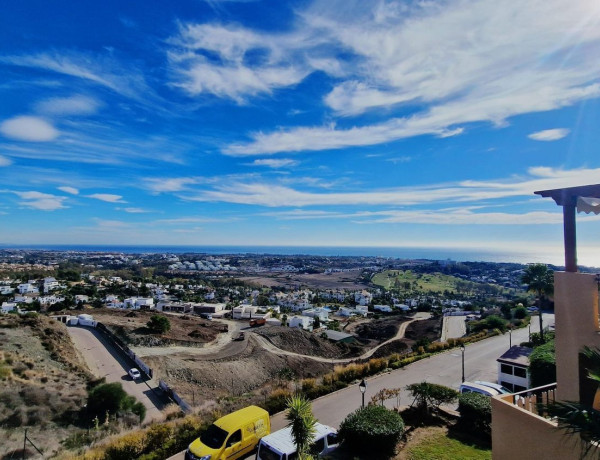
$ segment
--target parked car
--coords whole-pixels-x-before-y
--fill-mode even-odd
[[[233,338],[233,340],[238,341],[243,341],[245,338],[245,333],[243,332],[239,332],[239,334]]]
[[[291,434],[291,428],[288,427],[261,438],[256,456],[256,460],[291,460],[297,458],[296,447]],[[337,431],[333,428],[316,422],[315,429],[315,435],[310,449],[316,459],[327,455],[337,448],[339,444]]]
[[[210,313],[202,313],[201,312],[200,317],[207,320],[212,320],[212,314]]]
[[[141,374],[139,370],[135,368],[133,368],[128,371],[129,376],[134,380],[141,378]]]
[[[208,459],[213,460],[246,458],[256,448],[260,439],[270,433],[270,419],[267,411],[256,406],[250,406],[229,414],[217,420],[210,426],[194,441],[190,444],[185,454],[185,460],[197,460]]]
[[[503,394],[512,394],[513,392],[507,388],[499,384],[485,381],[481,381],[477,380],[474,383],[488,387],[492,388],[498,391]]]
[[[501,391],[494,388],[477,383],[471,382],[463,382],[460,387],[459,393],[469,393],[471,392],[483,394],[487,396],[496,396],[502,394]]]

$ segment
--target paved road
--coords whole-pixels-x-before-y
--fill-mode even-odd
[[[123,357],[94,328],[71,326],[66,328],[77,349],[83,357],[91,372],[98,377],[105,377],[108,383],[120,382],[127,393],[133,396],[139,401],[143,403],[147,410],[145,421],[162,419],[161,409],[163,405],[161,398],[156,395],[161,393],[153,379],[145,381],[141,379],[134,381],[128,376],[127,372],[133,365]]]
[[[466,333],[466,329],[465,316],[444,316],[443,320],[441,337],[440,340],[442,342],[446,341],[450,338],[458,338],[464,336]]]
[[[367,379],[367,389],[365,395],[365,404],[376,393],[382,389],[402,388],[409,384],[424,381],[441,384],[458,389],[462,380],[462,357],[459,349],[454,349],[420,361],[401,369]],[[467,345],[464,353],[465,377],[467,381],[481,380],[493,382],[497,382],[497,364],[496,359],[508,349],[511,338],[508,333]],[[312,406],[315,417],[322,423],[338,428],[342,420],[361,405],[361,395],[357,383],[347,388],[314,400]],[[283,411],[271,417],[272,432],[287,426]],[[515,345],[528,340],[528,328],[523,328],[512,332],[512,344]],[[407,391],[403,391],[398,404],[406,406],[412,404],[412,399]],[[554,314],[543,314],[544,328],[554,324]],[[531,331],[539,332],[538,317],[533,317]],[[183,453],[179,453],[168,460],[183,460]],[[385,403],[389,407],[393,407],[398,403],[390,400]]]

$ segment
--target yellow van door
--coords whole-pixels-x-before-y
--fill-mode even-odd
[[[226,442],[224,453],[223,457],[229,460],[233,460],[238,458],[242,456],[244,452],[244,448],[242,442],[242,434],[241,430],[237,430],[230,435]]]

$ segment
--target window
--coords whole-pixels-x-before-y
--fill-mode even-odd
[[[325,440],[324,438],[320,438],[312,444],[310,450],[318,455],[320,453],[325,449]]]
[[[501,364],[501,373],[507,374],[509,375],[513,375],[513,366],[512,366],[505,364]]]
[[[338,434],[336,433],[331,433],[327,435],[327,443],[329,447],[330,447],[337,444],[338,442]]]
[[[525,368],[515,367],[514,368],[514,375],[518,377],[525,378],[527,377],[527,371]]]
[[[241,442],[242,437],[241,436],[241,430],[237,430],[230,436],[227,442],[227,447],[232,446],[240,442]]]

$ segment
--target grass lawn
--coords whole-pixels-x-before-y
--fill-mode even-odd
[[[373,283],[387,289],[397,288],[403,290],[425,291],[438,292],[443,292],[444,290],[455,291],[457,282],[462,282],[459,278],[439,273],[427,274],[416,273],[409,270],[404,271],[400,270],[389,270],[374,275],[372,279]]]
[[[482,460],[489,460],[492,458],[491,449],[482,447],[474,443],[459,440],[449,436],[447,428],[429,428],[423,431],[417,432],[414,437],[405,447],[394,460],[453,460],[457,459]]]

